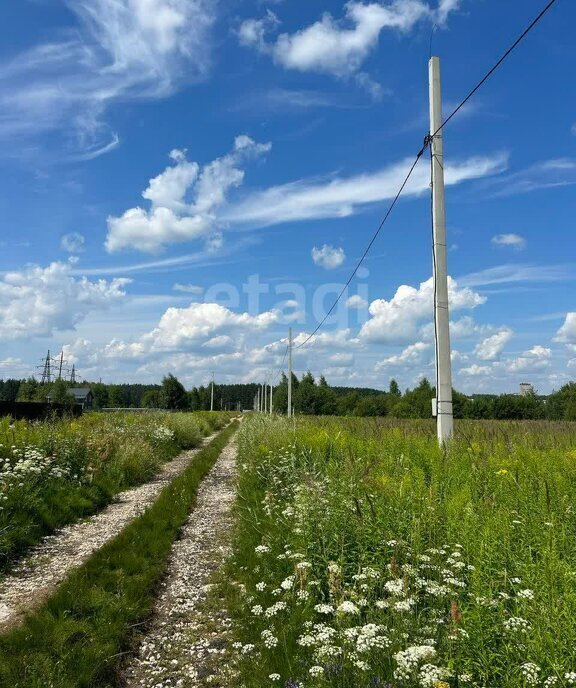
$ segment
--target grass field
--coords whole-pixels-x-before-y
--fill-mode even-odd
[[[456,440],[445,453],[438,448],[432,423],[325,418],[271,419],[253,416],[240,430],[240,468],[234,553],[229,563],[224,590],[234,622],[234,657],[239,685],[247,688],[321,686],[388,688],[436,687],[520,688],[576,685],[576,423],[459,422]]]
[[[0,571],[7,568],[13,560],[54,529],[97,510],[109,502],[120,491],[150,479],[157,471],[161,464],[177,455],[181,450],[197,446],[205,435],[223,426],[230,419],[231,413],[197,413],[111,414],[88,413],[79,419],[48,422],[12,421],[8,418],[0,419]]]

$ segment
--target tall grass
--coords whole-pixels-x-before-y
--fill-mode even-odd
[[[79,419],[42,422],[11,421],[7,418],[0,419],[0,573],[43,536],[76,519],[95,512],[108,503],[118,492],[148,480],[157,472],[161,464],[177,455],[181,450],[197,446],[205,435],[221,427],[229,418],[231,414],[210,413],[143,415],[121,413],[117,414],[87,414]]]
[[[272,685],[410,688],[414,686],[508,688],[531,686],[567,686],[576,684],[576,608],[576,424],[464,422],[457,427],[457,438],[446,452],[438,448],[431,423],[394,423],[357,419],[299,419],[295,422],[252,418],[240,432],[240,469],[234,554],[229,564],[228,600],[236,625],[239,685],[256,688]]]
[[[42,608],[27,619],[22,627],[0,637],[0,686],[15,688],[91,688],[121,685],[120,670],[124,654],[128,651],[136,628],[145,620],[151,609],[156,588],[162,575],[171,546],[194,504],[198,487],[235,431],[237,422],[222,431],[207,447],[199,452],[185,472],[164,489],[156,502],[142,515],[96,553],[64,582],[56,594]]]

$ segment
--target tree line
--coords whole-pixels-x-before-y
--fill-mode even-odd
[[[364,388],[331,387],[322,375],[318,380],[309,371],[300,378],[292,377],[292,402],[295,413],[309,415],[389,416],[395,418],[431,418],[431,401],[436,391],[428,380],[424,379],[413,389],[402,391],[396,381],[392,380],[387,391]],[[465,396],[454,389],[453,396],[454,417],[458,418],[481,419],[525,419],[576,420],[576,382],[570,382],[547,397],[530,394],[524,396],[511,394]],[[94,398],[94,409],[108,408],[149,408],[191,410],[209,410],[211,406],[211,386],[200,386],[187,390],[175,376],[170,374],[164,377],[160,385],[85,383],[81,386],[91,388]],[[42,385],[32,377],[27,380],[0,380],[0,401],[45,401],[48,396],[54,401],[73,403],[68,393],[69,384],[59,380],[47,385]],[[260,386],[256,383],[214,385],[214,410],[252,409]],[[288,402],[288,378],[283,374],[280,383],[273,389],[273,410],[286,414]]]

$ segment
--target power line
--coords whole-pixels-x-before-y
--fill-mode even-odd
[[[318,332],[332,313],[349,286],[377,238],[400,197],[421,157],[430,144],[431,139],[441,131],[476,93],[540,21],[557,0],[550,0],[544,8],[484,76],[442,123],[434,133],[425,137],[424,144],[417,154],[399,190],[388,209],[384,217],[346,283],[329,310],[313,332],[301,343],[294,348],[298,349],[306,345]]]
[[[439,128],[431,135],[436,136],[475,94],[492,75],[506,59],[540,21],[549,10],[555,4],[556,0],[551,0],[523,32],[505,52],[494,65],[468,94],[443,122]]]

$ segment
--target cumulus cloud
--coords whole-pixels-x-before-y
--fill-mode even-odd
[[[526,247],[526,239],[518,234],[510,233],[505,234],[499,234],[494,236],[491,240],[492,244],[502,247],[508,247],[518,251],[524,250]]]
[[[503,365],[506,371],[516,373],[526,371],[535,371],[547,368],[551,365],[551,360],[552,356],[551,349],[538,345],[528,351],[524,352],[521,356],[505,362]]]
[[[433,279],[431,278],[416,288],[406,285],[401,285],[391,300],[380,299],[373,301],[370,305],[369,310],[371,317],[361,328],[360,337],[368,341],[393,344],[397,344],[415,340],[418,332],[418,327],[423,320],[431,319],[433,311]],[[450,309],[454,311],[475,308],[485,302],[486,298],[468,288],[459,287],[456,281],[449,277],[448,285]]]
[[[513,335],[512,329],[505,328],[483,340],[475,347],[474,353],[480,360],[494,360],[502,351],[506,345],[511,339]]]
[[[368,302],[363,298],[357,294],[351,296],[347,299],[346,304],[347,308],[351,309],[355,309],[362,310],[368,306]]]
[[[47,42],[38,44],[0,65],[0,106],[3,114],[0,123],[0,136],[12,140],[22,137],[31,137],[48,131],[61,133],[67,147],[74,150],[79,159],[90,159],[110,150],[118,144],[118,138],[106,122],[105,112],[113,104],[121,100],[162,98],[173,94],[182,84],[193,83],[205,79],[210,67],[211,28],[215,18],[215,0],[66,0],[65,4],[76,19],[76,26],[65,34],[57,33]]]
[[[83,251],[85,246],[85,237],[81,234],[77,232],[73,232],[64,235],[61,239],[61,245],[62,249],[70,253],[78,253]]]
[[[243,182],[244,174],[241,164],[270,150],[270,144],[258,144],[246,135],[236,137],[232,152],[213,161],[201,168],[198,163],[187,161],[185,150],[174,150],[169,154],[174,164],[150,181],[142,196],[152,204],[149,211],[139,207],[131,208],[119,217],[109,217],[106,247],[109,253],[129,248],[151,253],[159,253],[169,244],[203,238],[207,243],[209,250],[217,250],[222,244],[216,212],[226,201],[226,195],[231,188],[239,186]]]
[[[248,19],[240,25],[239,36],[241,44],[255,49],[262,53],[270,55],[275,62],[286,69],[304,72],[318,72],[332,75],[338,78],[356,77],[359,83],[378,97],[377,85],[361,69],[368,56],[376,49],[380,35],[384,29],[408,33],[415,25],[424,20],[440,25],[444,25],[450,13],[458,8],[460,0],[441,0],[436,9],[421,0],[396,0],[386,5],[374,2],[367,3],[351,1],[345,4],[345,17],[337,19],[327,12],[316,22],[291,34],[283,33],[274,38],[268,38],[281,25],[276,15],[269,10],[263,19]]]
[[[576,312],[568,312],[566,315],[565,321],[556,333],[555,341],[569,344],[576,343]]]
[[[380,361],[376,365],[376,370],[380,370],[391,367],[419,367],[424,365],[428,365],[432,362],[431,353],[432,347],[430,343],[424,342],[417,342],[406,347],[400,354],[389,356]]]
[[[90,281],[86,277],[74,278],[71,274],[71,265],[55,261],[47,267],[34,266],[28,267],[23,270],[6,273],[0,282],[0,340],[10,340],[38,336],[48,336],[57,331],[71,330],[92,311],[104,309],[123,300],[125,295],[124,287],[130,280],[119,278],[108,281],[101,279],[97,281]]]
[[[343,249],[339,247],[333,247],[332,245],[324,244],[321,248],[313,247],[311,254],[314,263],[317,265],[329,270],[334,269],[342,265],[345,260],[345,253]]]
[[[144,337],[143,341],[150,346],[151,350],[187,349],[205,343],[213,338],[233,331],[237,333],[263,330],[279,320],[279,315],[278,311],[268,311],[254,316],[247,313],[236,313],[216,303],[196,303],[184,308],[169,308],[162,316],[157,327],[149,334]]]

